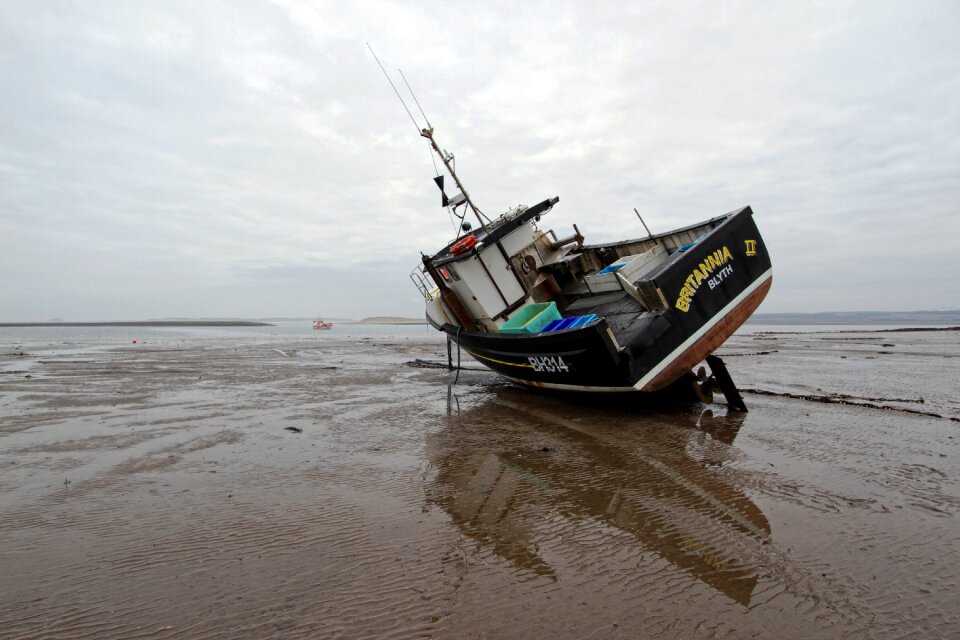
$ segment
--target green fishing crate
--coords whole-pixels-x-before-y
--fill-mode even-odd
[[[500,333],[509,334],[538,334],[549,322],[562,318],[554,302],[528,304],[521,308],[505,323],[499,329]]]

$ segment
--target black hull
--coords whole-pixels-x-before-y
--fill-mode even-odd
[[[764,299],[772,281],[771,260],[752,218],[752,210],[746,208],[734,214],[687,250],[673,255],[659,270],[643,279],[662,291],[669,307],[658,315],[644,314],[639,306],[582,328],[542,334],[518,335],[465,331],[448,323],[438,327],[476,360],[501,375],[525,386],[562,390],[596,392],[655,392],[670,386],[720,346],[748,318]]]

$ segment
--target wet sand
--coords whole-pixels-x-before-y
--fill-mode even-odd
[[[960,638],[960,525],[960,401],[960,332],[932,332],[737,336],[720,350],[751,411],[729,414],[722,403],[674,408],[586,405],[515,389],[466,359],[456,387],[445,370],[407,366],[413,360],[445,361],[443,341],[418,337],[348,339],[337,335],[183,338],[134,345],[94,338],[64,342],[0,338],[0,632],[2,638],[638,638]]]

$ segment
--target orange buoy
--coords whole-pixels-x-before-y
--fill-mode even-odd
[[[462,238],[452,245],[450,252],[453,255],[458,255],[465,252],[476,245],[477,241],[476,236],[471,234]]]

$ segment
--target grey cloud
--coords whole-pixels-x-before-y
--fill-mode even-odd
[[[319,3],[286,0],[260,3],[121,3],[5,4],[0,10],[0,278],[0,319],[86,318],[205,315],[420,314],[419,296],[406,279],[420,254],[448,240],[452,230],[431,183],[434,164],[364,46],[370,40],[390,69],[402,66],[477,201],[490,214],[559,194],[561,203],[544,221],[560,230],[575,222],[596,242],[640,233],[633,206],[660,231],[751,203],[774,255],[776,282],[763,310],[780,311],[955,307],[960,301],[960,285],[931,279],[949,269],[960,233],[960,111],[960,50],[954,34],[960,10],[952,3],[645,5],[558,3],[491,4]]]

